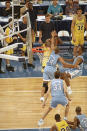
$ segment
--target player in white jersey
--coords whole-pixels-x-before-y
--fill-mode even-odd
[[[51,92],[52,100],[51,98],[51,103],[47,110],[42,117],[38,122],[38,126],[42,125],[44,122],[44,120],[48,113],[54,108],[56,108],[58,104],[62,104],[60,105],[65,106],[65,118],[67,118],[69,110],[69,101],[72,99],[70,99],[68,94],[67,91],[66,87],[64,86],[64,82],[61,78],[60,80],[60,72],[56,71],[54,74],[55,78],[51,81],[51,85],[48,90],[47,94],[45,98],[45,102],[44,100],[42,107],[44,108],[45,105],[50,92]]]
[[[80,128],[80,131],[87,131],[87,116],[84,114],[82,114],[81,109],[80,105],[79,107],[78,105],[75,110],[76,114],[75,118],[74,116],[74,121],[73,122],[69,121],[66,122],[70,125],[70,127],[73,129],[77,129],[77,127]]]
[[[77,56],[75,58],[71,59],[63,59],[67,61],[73,62],[73,65],[75,65],[79,66],[78,70],[77,68],[72,69],[74,68],[68,69],[70,68],[61,68],[61,67],[60,65],[59,70],[61,73],[61,79],[64,79],[68,88],[67,88],[69,92],[70,95],[72,93],[70,85],[70,81],[69,78],[71,78],[71,79],[82,75],[83,68],[83,64],[84,60],[82,55],[83,55],[84,48],[82,46],[78,46],[77,51]],[[64,66],[66,67],[65,64]],[[65,73],[62,73],[63,72]]]

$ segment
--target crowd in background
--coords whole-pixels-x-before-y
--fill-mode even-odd
[[[58,0],[54,0],[50,2],[52,3],[50,4],[49,4],[46,14],[44,14],[45,16],[45,21],[40,24],[39,31],[40,31],[39,36],[39,41],[37,41],[41,44],[45,43],[45,41],[49,38],[51,38],[51,35],[52,31],[56,31],[56,28],[51,20],[53,17],[58,15],[61,16],[65,14],[66,15],[71,16],[75,16],[77,12],[77,10],[79,6],[79,1],[77,0],[66,0],[65,3],[66,1],[65,12],[62,6],[60,5],[60,1]],[[34,41],[35,43],[35,38],[37,34],[37,21],[36,23],[37,15],[38,15],[36,10],[35,9],[33,5],[33,3],[40,3],[44,1],[42,0],[21,0],[21,4],[22,3],[24,4],[23,8],[21,5],[20,10],[20,17],[24,15],[24,14],[28,12],[30,17],[31,25],[31,32],[32,42],[31,49],[33,46]],[[8,0],[5,3],[5,7],[1,9],[0,8],[1,12],[0,10],[0,16],[8,17],[12,15],[12,9],[11,2],[12,1]],[[20,38],[20,42],[22,41],[25,45],[26,41],[26,33],[21,33],[20,35],[19,33],[17,37],[16,35],[16,38]],[[19,27],[21,31],[27,27],[27,22],[22,22]],[[31,57],[31,61],[32,62],[28,63],[28,66],[30,66],[34,68],[33,61],[33,57]],[[85,6],[85,8],[83,12],[82,12],[86,17],[87,13],[87,6]],[[10,42],[5,41],[9,44],[11,44],[12,43],[14,38],[12,36],[12,41]],[[26,47],[24,52],[24,50],[22,50],[23,55],[27,54],[25,53],[26,51]],[[9,32],[6,34],[9,35],[11,31],[10,25],[9,28]],[[25,64],[24,62],[23,66],[26,70],[26,62]],[[12,67],[11,70],[8,69],[8,68],[5,68],[9,70],[7,71],[12,71],[10,70],[15,71],[14,70]],[[7,65],[10,66],[10,64],[11,63],[7,62],[6,66],[7,67]],[[32,56],[34,54],[30,55]],[[3,71],[0,72],[3,73]],[[56,34],[58,33],[57,31]],[[6,33],[6,30],[5,31]]]

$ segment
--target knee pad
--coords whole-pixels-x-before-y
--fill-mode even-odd
[[[43,93],[47,93],[48,89],[48,83],[43,83],[43,87],[45,88],[45,92]]]

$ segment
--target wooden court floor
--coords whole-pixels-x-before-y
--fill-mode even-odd
[[[42,83],[42,78],[14,78],[10,79],[0,79],[0,129],[15,129],[22,128],[38,128],[37,123],[37,122],[41,117],[44,112],[48,107],[49,106],[50,96],[47,102],[46,106],[43,110],[42,108],[40,100],[40,95]],[[73,92],[72,96],[72,100],[70,104],[70,109],[68,118],[69,120],[73,120],[73,118],[75,115],[75,107],[79,105],[80,106],[82,107],[82,111],[87,115],[87,77],[81,77],[71,80],[71,84]],[[63,119],[64,113],[64,106],[63,108],[60,104],[58,107],[50,112],[46,118],[43,127],[49,127],[55,122],[54,120],[54,116],[56,113],[60,113]]]

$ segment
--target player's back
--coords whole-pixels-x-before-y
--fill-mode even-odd
[[[58,129],[58,131],[71,131],[66,121],[64,120],[63,120],[59,122],[56,122],[56,125]]]
[[[57,62],[59,57],[60,57],[59,54],[55,54],[55,52],[53,50],[52,52],[47,63],[47,66],[51,66],[56,67]]]
[[[82,114],[80,115],[75,116],[77,117],[78,120],[79,118],[80,123],[80,127],[83,129],[87,129],[87,119],[86,115]]]
[[[63,80],[61,79],[53,79],[51,82],[51,96],[53,97],[57,97],[64,96],[64,91],[63,84]]]

